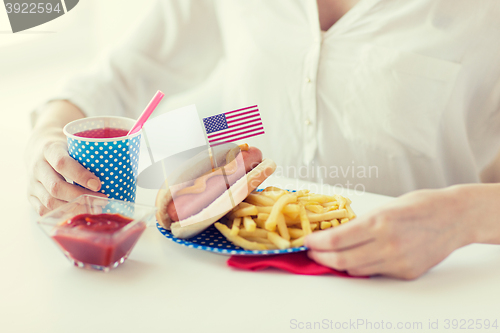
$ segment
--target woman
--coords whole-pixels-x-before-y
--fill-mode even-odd
[[[61,128],[71,120],[104,113],[137,117],[137,112],[158,88],[173,96],[203,84],[217,66],[223,67],[224,79],[217,89],[223,111],[258,103],[266,129],[266,145],[256,145],[288,170],[304,167],[375,167],[377,172],[369,176],[347,172],[340,176],[345,182],[362,185],[367,191],[396,196],[407,193],[391,203],[345,226],[309,236],[306,240],[310,257],[322,264],[358,275],[382,274],[407,279],[416,278],[441,261],[454,250],[469,243],[500,243],[500,224],[495,221],[499,213],[500,185],[479,183],[495,158],[500,146],[500,46],[498,42],[500,3],[490,0],[420,0],[398,1],[385,0],[249,1],[216,0],[212,1],[167,0],[159,2],[140,29],[92,72],[74,79],[39,112],[27,155],[27,164],[32,173],[29,189],[30,201],[40,214],[57,207],[79,195],[99,190],[99,180],[69,157]],[[339,179],[326,172],[305,177],[316,181],[337,184]],[[64,177],[86,185],[88,190],[66,183]]]

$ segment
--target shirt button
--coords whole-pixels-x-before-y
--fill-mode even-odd
[[[305,81],[306,83],[310,83],[311,81],[311,79],[310,78],[306,78]]]
[[[309,126],[311,123],[312,122],[308,119],[307,118],[304,122],[306,126]]]

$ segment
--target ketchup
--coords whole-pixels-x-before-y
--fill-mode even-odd
[[[140,222],[124,232],[119,231],[134,220],[119,214],[80,214],[58,225],[57,230],[52,237],[68,254],[74,260],[87,264],[108,267],[128,255],[131,250],[146,227],[144,222]]]
[[[96,129],[88,130],[76,133],[75,136],[89,138],[109,138],[122,137],[127,135],[128,134],[128,130],[121,129],[115,128],[98,128],[100,129]]]

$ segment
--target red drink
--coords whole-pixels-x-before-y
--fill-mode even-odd
[[[73,260],[87,264],[107,267],[128,255],[131,250],[146,227],[145,223],[141,222],[124,231],[120,230],[134,220],[119,214],[80,214],[58,225],[56,233],[52,237]]]
[[[89,138],[113,138],[126,136],[128,134],[128,130],[121,129],[117,128],[98,128],[100,129],[96,129],[88,130],[76,133],[75,136]]]

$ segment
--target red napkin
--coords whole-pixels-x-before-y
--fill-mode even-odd
[[[257,271],[269,268],[276,268],[296,274],[307,275],[317,275],[330,274],[350,278],[369,278],[365,276],[361,277],[356,276],[352,276],[345,272],[339,271],[319,264],[310,259],[307,255],[305,251],[301,252],[298,252],[280,255],[258,256],[231,256],[227,262],[228,266],[246,270]]]

